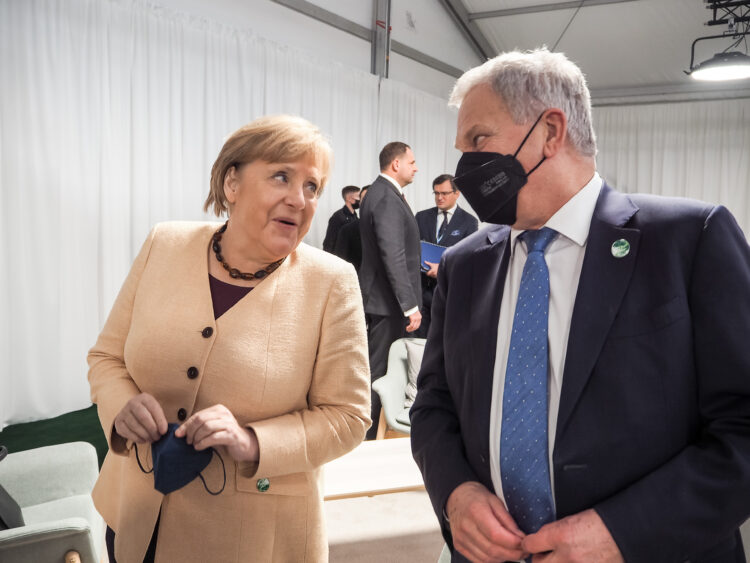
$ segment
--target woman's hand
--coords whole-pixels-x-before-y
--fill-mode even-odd
[[[175,432],[176,437],[185,437],[188,444],[192,444],[196,450],[203,450],[209,447],[225,446],[231,456],[237,461],[248,461],[253,462],[259,460],[259,446],[256,435],[252,429],[240,426],[231,412],[224,406],[219,404],[202,410],[194,414],[181,425]]]
[[[154,442],[167,432],[167,421],[161,406],[151,394],[141,393],[128,401],[115,418],[114,425],[116,433],[123,438],[140,444]]]

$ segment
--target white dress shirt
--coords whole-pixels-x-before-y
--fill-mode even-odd
[[[394,178],[382,173],[378,175],[389,181],[398,191],[401,196],[405,198],[404,194],[403,189]],[[404,312],[404,316],[408,318],[410,316],[415,313],[419,311],[419,307],[416,306]]]
[[[549,462],[552,492],[554,488],[552,459],[562,383],[571,320],[592,216],[602,185],[602,178],[595,172],[593,178],[549,219],[544,226],[553,229],[560,234],[546,248],[545,259],[549,269],[550,289],[548,327],[548,416]],[[527,248],[517,237],[524,231],[511,229],[510,240],[510,257],[500,310],[495,364],[493,374],[493,386],[490,425],[490,463],[492,480],[497,496],[505,502],[501,480],[500,443],[504,384],[512,327],[522,274],[527,256]]]
[[[401,196],[405,197],[404,191],[403,189],[395,179],[388,175],[380,172],[379,176],[385,179],[391,183],[398,191]]]

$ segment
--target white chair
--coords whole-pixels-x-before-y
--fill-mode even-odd
[[[98,563],[103,552],[105,524],[95,509],[90,495],[98,474],[98,466],[96,450],[91,444],[83,442],[73,442],[28,450],[10,454],[0,462],[0,483],[21,508],[25,526],[0,531],[0,561],[18,562],[79,561],[86,563]]]
[[[379,395],[382,406],[378,430],[377,439],[383,439],[388,428],[410,435],[409,408],[405,406],[407,385],[409,384],[411,370],[412,385],[414,385],[421,361],[421,353],[425,340],[416,338],[402,338],[395,341],[390,347],[386,374],[372,383],[372,388]],[[407,343],[409,341],[411,350],[419,350],[413,353],[411,358],[407,352]]]
[[[447,545],[448,544],[444,544],[437,563],[451,563],[451,553]]]

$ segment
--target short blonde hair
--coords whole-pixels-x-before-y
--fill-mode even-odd
[[[286,115],[276,115],[259,118],[235,131],[225,142],[212,168],[210,182],[210,190],[204,205],[204,212],[212,208],[217,217],[230,210],[224,191],[224,182],[227,174],[231,168],[258,160],[284,163],[293,162],[306,157],[311,157],[321,172],[321,179],[317,194],[319,196],[328,179],[332,158],[332,150],[328,141],[317,127],[301,117]]]

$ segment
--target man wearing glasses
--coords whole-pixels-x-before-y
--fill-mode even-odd
[[[447,247],[451,246],[478,230],[478,222],[476,218],[461,208],[456,203],[461,194],[453,182],[453,176],[449,174],[442,174],[433,180],[433,190],[436,206],[416,213],[416,218],[419,228],[421,240]],[[430,321],[430,309],[437,276],[438,263],[425,262],[430,269],[422,272],[421,278],[423,297],[422,324],[415,335],[422,338],[427,338]]]

